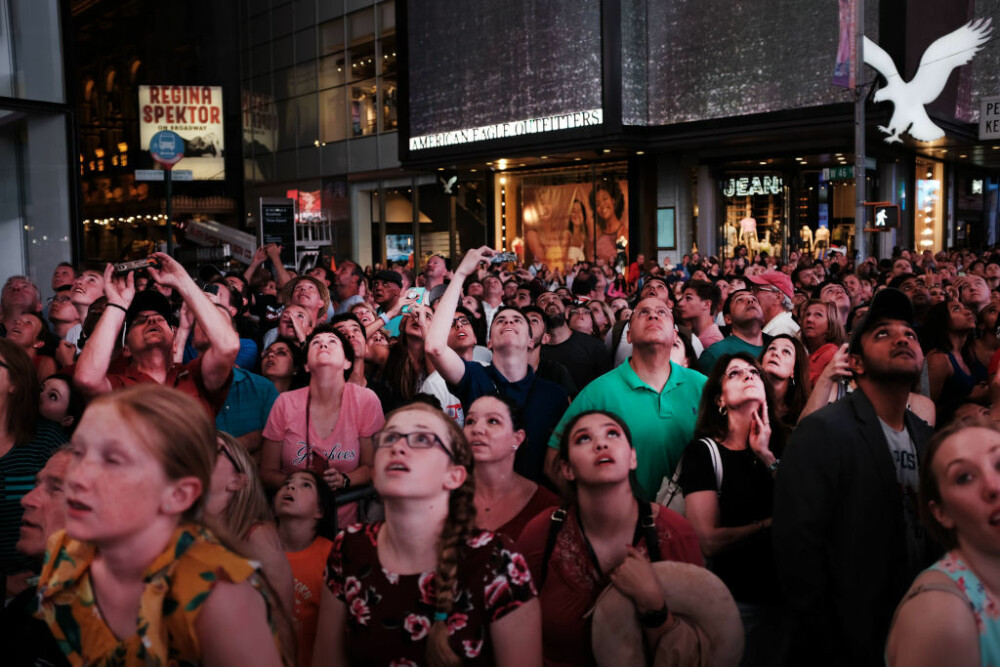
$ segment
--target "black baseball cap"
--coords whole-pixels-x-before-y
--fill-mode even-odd
[[[149,311],[154,311],[159,314],[167,321],[170,326],[174,326],[173,319],[173,310],[167,297],[155,290],[145,290],[137,293],[126,312],[126,319],[125,323],[126,331],[130,329],[133,322],[142,312]]]
[[[914,323],[914,313],[912,304],[907,296],[900,290],[893,288],[887,288],[878,292],[873,298],[867,316],[854,327],[849,346],[849,352],[853,354],[860,353],[862,336],[884,320],[902,320],[912,327]]]
[[[382,270],[375,273],[373,277],[373,281],[380,280],[385,283],[392,283],[402,288],[402,277],[398,272],[391,270]]]

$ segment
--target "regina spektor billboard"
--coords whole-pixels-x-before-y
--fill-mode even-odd
[[[159,131],[170,130],[181,136],[184,141],[184,158],[173,168],[192,171],[194,180],[225,180],[222,87],[211,86],[157,85],[140,85],[139,90],[140,139],[141,149],[148,152],[150,139]]]

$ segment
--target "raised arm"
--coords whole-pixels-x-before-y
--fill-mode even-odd
[[[105,292],[108,303],[78,359],[74,372],[74,383],[85,396],[92,397],[108,392],[112,389],[107,373],[118,336],[125,322],[127,310],[135,296],[134,273],[130,273],[124,278],[114,276],[112,264],[107,264],[104,270]]]
[[[466,278],[475,271],[480,261],[491,257],[496,253],[490,247],[485,246],[469,250],[456,270],[444,294],[438,302],[435,313],[431,321],[425,340],[425,351],[434,366],[447,382],[458,385],[465,373],[464,362],[458,354],[447,345],[448,337]]]
[[[171,287],[179,292],[197,322],[201,326],[209,340],[210,345],[203,355],[202,374],[205,386],[210,391],[218,390],[226,383],[231,374],[239,349],[239,338],[233,326],[231,318],[213,303],[199,287],[178,262],[164,252],[152,254],[159,262],[159,268],[149,267],[148,272],[154,281]]]
[[[274,273],[276,287],[279,291],[292,278],[283,265],[281,258],[281,253],[282,247],[275,244],[268,244],[265,248],[266,255],[271,261]]]

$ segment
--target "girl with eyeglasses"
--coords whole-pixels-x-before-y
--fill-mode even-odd
[[[392,664],[540,666],[541,662],[541,619],[532,579],[523,558],[500,535],[475,529],[473,455],[462,431],[443,411],[415,402],[390,413],[384,429],[375,436],[374,485],[385,503],[385,522],[352,526],[336,535],[327,566],[327,579],[321,602],[313,664]]]
[[[775,478],[785,437],[785,429],[775,413],[775,401],[770,381],[754,357],[742,352],[719,357],[704,387],[695,429],[695,438],[686,449],[680,465],[679,485],[683,489],[686,515],[698,536],[702,551],[711,569],[728,587],[737,603],[746,633],[743,665],[782,664],[786,644],[785,607],[779,588],[771,545],[770,531]]]

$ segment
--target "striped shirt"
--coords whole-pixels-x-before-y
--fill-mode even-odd
[[[35,438],[31,441],[14,446],[7,454],[0,458],[0,570],[12,573],[32,568],[36,564],[33,559],[20,555],[16,550],[23,510],[20,504],[21,499],[34,488],[36,475],[44,466],[51,454],[69,439],[62,428],[54,422],[40,418],[37,424]]]

